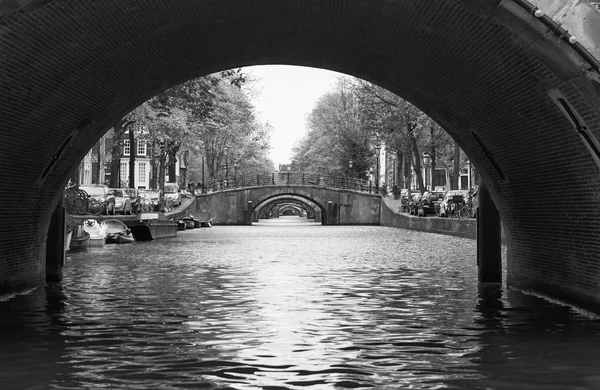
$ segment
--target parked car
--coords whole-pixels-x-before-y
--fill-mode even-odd
[[[131,200],[128,194],[125,189],[118,188],[120,189],[111,189],[115,199],[115,211],[119,212],[124,215],[127,214],[132,214],[132,209]]]
[[[413,215],[417,215],[418,211],[418,207],[422,194],[418,193],[413,195],[412,199],[409,200],[409,204],[408,206],[409,210],[409,214]]]
[[[178,186],[177,183],[165,183],[164,189],[165,195],[166,198],[171,200],[175,206],[180,206],[181,204],[182,197],[181,195],[181,191]]]
[[[417,215],[421,216],[425,216],[429,214],[436,214],[435,208],[436,204],[441,203],[446,193],[442,191],[426,191],[421,198],[418,207],[418,211]]]
[[[141,212],[141,201],[140,197],[139,192],[137,189],[129,188],[124,188],[123,190],[129,197],[131,202],[131,206],[132,212],[136,214]]]
[[[469,196],[469,192],[466,190],[452,190],[448,191],[441,203],[440,208],[440,217],[449,217],[452,213],[453,208],[457,210],[461,208],[465,203]]]
[[[115,199],[113,193],[107,185],[88,184],[84,185],[80,185],[79,188],[80,190],[84,190],[90,197],[98,201],[102,205],[103,209],[103,214],[115,214]]]

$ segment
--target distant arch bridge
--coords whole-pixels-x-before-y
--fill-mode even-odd
[[[373,193],[373,186],[367,181],[341,177],[319,177],[298,173],[281,175],[227,178],[207,181],[204,193],[196,197],[196,211],[210,211],[215,224],[248,225],[261,219],[278,216],[279,207],[288,207],[305,210],[308,218],[327,225],[346,224],[371,224],[376,225],[380,223],[381,199],[379,195]]]

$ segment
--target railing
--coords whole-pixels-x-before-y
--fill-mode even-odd
[[[261,174],[241,176],[233,176],[225,178],[215,178],[207,180],[202,187],[201,183],[195,192],[202,193],[215,192],[224,190],[248,187],[265,186],[309,185],[328,188],[341,189],[364,192],[374,193],[375,189],[371,181],[347,177],[322,176],[315,174],[292,172],[287,172],[283,173]]]

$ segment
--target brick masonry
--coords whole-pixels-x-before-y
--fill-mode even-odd
[[[376,195],[367,193],[332,189],[315,186],[289,185],[291,186],[262,186],[231,190],[196,196],[196,211],[210,211],[214,225],[242,225],[247,222],[248,202],[252,202],[251,206],[256,218],[256,214],[282,200],[296,201],[304,204],[309,208],[318,210],[321,214],[324,224],[363,225],[378,225],[380,221],[380,197]],[[328,201],[336,211],[328,219]]]
[[[65,0],[1,1],[0,14],[0,175],[0,295],[44,283],[44,240],[52,210],[71,171],[97,139],[121,116],[154,94],[193,77],[238,66],[276,63],[319,67],[354,75],[377,83],[410,100],[437,121],[460,143],[486,181],[503,219],[509,247],[508,283],[570,301],[600,305],[600,160],[586,144],[600,139],[600,77],[574,50],[531,15],[510,0],[432,0],[410,1],[378,0],[224,0],[214,1],[116,0],[94,1]],[[599,13],[581,9],[586,5],[563,0],[571,5],[571,15],[585,15],[576,31],[586,32],[585,43],[597,53]],[[581,134],[557,104],[556,95],[563,99],[584,128]],[[577,19],[568,15],[563,18],[572,24]],[[553,0],[553,12],[563,9]]]

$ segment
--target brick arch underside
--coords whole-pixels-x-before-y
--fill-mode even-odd
[[[268,214],[266,214],[267,211],[271,211],[275,206],[279,206],[279,211],[284,210],[291,208],[299,212],[303,211],[307,213],[307,219],[315,219],[315,213],[313,208],[302,202],[296,201],[283,200],[283,201],[274,202],[263,208],[258,216],[259,219],[263,218],[267,218]]]
[[[316,203],[313,199],[303,195],[297,194],[278,194],[280,195],[269,196],[258,201],[258,203],[254,208],[252,221],[255,222],[262,217],[266,218],[263,214],[274,207],[283,203],[294,203],[308,211],[312,212],[313,216],[318,213],[320,215],[322,223],[326,223],[326,210],[322,204]]]
[[[0,165],[3,179],[0,183],[0,294],[44,283],[45,238],[51,211],[58,201],[65,181],[89,148],[119,118],[156,93],[191,78],[234,67],[258,64],[295,64],[330,69],[372,81],[408,99],[436,120],[457,140],[482,175],[501,214],[507,234],[509,250],[508,283],[576,303],[600,307],[600,206],[600,170],[596,160],[575,128],[547,93],[555,89],[584,121],[592,143],[600,137],[599,88],[597,75],[574,51],[527,12],[508,0],[432,0],[410,1],[363,0],[247,0],[198,1],[194,0],[106,0],[102,1],[55,0],[36,3],[0,18]]]

